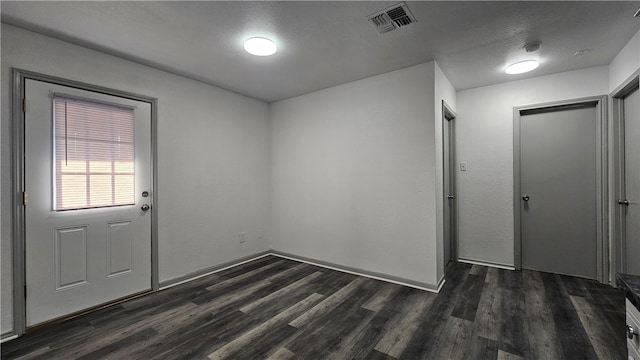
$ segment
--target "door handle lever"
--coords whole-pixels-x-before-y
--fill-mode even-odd
[[[629,200],[625,200],[627,199],[623,200],[618,200],[618,204],[622,205],[629,206],[630,204]]]

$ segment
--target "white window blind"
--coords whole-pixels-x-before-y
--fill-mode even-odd
[[[135,203],[134,188],[134,116],[132,108],[70,97],[56,94],[54,98],[54,211],[128,205]]]

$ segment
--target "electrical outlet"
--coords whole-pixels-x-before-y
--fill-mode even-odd
[[[460,162],[460,171],[467,171],[467,162]]]
[[[257,231],[257,237],[258,239],[262,239],[263,237],[263,233],[261,229]]]
[[[246,240],[246,232],[242,232],[238,234],[239,242],[240,243],[244,243]]]

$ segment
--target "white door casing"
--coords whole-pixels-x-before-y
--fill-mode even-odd
[[[25,114],[25,145],[24,174],[27,203],[25,207],[25,244],[26,326],[32,326],[124,297],[151,289],[151,210],[144,211],[140,208],[144,204],[151,205],[152,196],[143,197],[141,192],[150,190],[152,185],[151,158],[151,104],[40,81],[25,79],[25,96],[28,105]],[[134,108],[135,144],[135,205],[77,210],[53,211],[53,113],[52,96],[55,92],[99,102],[126,105]]]

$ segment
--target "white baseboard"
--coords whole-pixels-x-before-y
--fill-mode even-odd
[[[245,259],[239,259],[234,262],[234,261],[222,264],[212,267],[190,274],[174,279],[169,280],[161,282],[159,290],[162,290],[170,288],[174,286],[189,282],[206,276],[214,274],[218,272],[256,260],[271,255],[269,252],[257,254]]]
[[[327,268],[333,270],[356,275],[396,284],[431,292],[438,293],[444,284],[445,282],[443,277],[438,285],[434,285],[423,283],[418,284],[406,279],[394,279],[381,274],[376,274],[360,269],[347,268],[336,264],[324,262],[319,260],[300,257],[295,255],[277,252],[273,252],[269,255],[272,255],[321,267]]]

